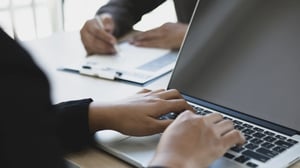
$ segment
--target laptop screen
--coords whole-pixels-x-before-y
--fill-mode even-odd
[[[255,0],[229,0],[225,1],[211,0],[201,0],[198,5],[184,42],[179,53],[179,57],[171,78],[168,88],[176,88],[183,94],[216,104],[253,116],[282,125],[295,130],[300,130],[300,88],[300,9],[299,11],[300,1],[265,0],[267,1]]]

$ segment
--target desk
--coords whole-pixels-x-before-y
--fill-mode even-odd
[[[79,61],[82,57],[85,57],[86,53],[80,39],[79,32],[72,32],[68,33],[58,33],[48,38],[42,39],[35,41],[30,41],[23,44],[32,54],[37,63],[41,68],[47,74],[51,84],[51,94],[53,102],[56,103],[63,101],[85,98],[90,97],[97,101],[112,101],[124,98],[133,94],[142,89],[142,87],[138,85],[99,79],[60,71],[57,70],[58,66],[63,65],[67,63]],[[91,147],[78,153],[74,153],[65,157],[77,163],[84,168],[95,168],[100,166],[104,168],[109,167],[127,168],[131,166],[112,156],[100,150]],[[143,87],[151,89],[165,88],[171,75],[169,74]],[[298,163],[291,168],[300,168],[300,163]]]
[[[57,68],[62,65],[77,63],[87,55],[81,42],[79,32],[70,32],[68,33],[57,33],[48,38],[38,39],[40,40],[26,42],[25,45],[32,54],[37,63],[40,67],[47,74],[51,84],[52,90],[51,94],[53,102],[55,103],[68,100],[90,97],[98,101],[111,101],[123,98],[133,94],[142,89],[143,87],[139,85],[129,84],[125,82],[118,82],[85,76],[66,72],[58,71]],[[169,79],[170,75],[166,75],[162,78],[144,87],[155,89],[153,88],[165,88]]]

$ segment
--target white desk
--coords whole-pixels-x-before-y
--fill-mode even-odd
[[[49,77],[52,88],[53,103],[69,100],[90,97],[96,100],[103,101],[110,101],[129,96],[142,89],[142,86],[127,83],[119,81],[113,81],[100,79],[67,72],[58,71],[57,69],[60,65],[64,65],[72,62],[76,63],[82,58],[86,56],[86,53],[80,39],[79,32],[73,32],[69,33],[59,33],[47,38],[34,41],[26,42],[25,45],[30,50],[37,62]],[[165,75],[165,76],[156,81],[145,86],[148,88],[165,88],[169,79],[170,75]]]
[[[63,65],[71,61],[75,62],[86,55],[85,51],[81,42],[79,32],[75,32],[73,33],[62,33],[56,34],[48,38],[42,39],[36,41],[26,42],[25,45],[31,52],[36,60],[36,61],[49,77],[52,88],[52,93],[53,102],[55,103],[63,101],[90,97],[98,101],[112,101],[118,99],[124,98],[133,94],[142,89],[143,87],[141,86],[119,82],[106,80],[84,76],[67,72],[57,71],[58,66]],[[113,167],[124,168],[132,167],[131,166],[99,150],[90,148],[78,153],[72,154],[66,157],[77,163],[82,167],[87,168],[105,167],[109,168]],[[155,89],[162,88],[166,88],[170,75],[171,74],[164,76],[146,86],[146,88]],[[291,168],[300,168],[300,163],[298,163]]]

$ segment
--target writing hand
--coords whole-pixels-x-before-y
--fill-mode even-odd
[[[115,29],[115,25],[112,16],[108,14],[101,14],[103,15],[98,15],[102,22],[103,26],[104,27],[100,27],[96,19],[91,19],[86,22],[83,27],[80,31],[81,39],[86,50],[88,54],[88,55],[95,54],[112,54],[116,53],[114,46],[117,42],[116,38],[112,35],[112,33]]]

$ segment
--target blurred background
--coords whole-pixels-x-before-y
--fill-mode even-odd
[[[107,3],[109,0],[0,0],[0,26],[12,37],[23,41],[27,41],[46,37],[51,35],[56,32],[67,31],[79,31],[85,22],[87,20],[93,17],[99,7]],[[176,16],[172,0],[167,0],[165,3],[150,13],[144,16],[141,21],[134,26],[135,29],[143,31],[155,27],[162,25],[165,22],[176,22]]]

